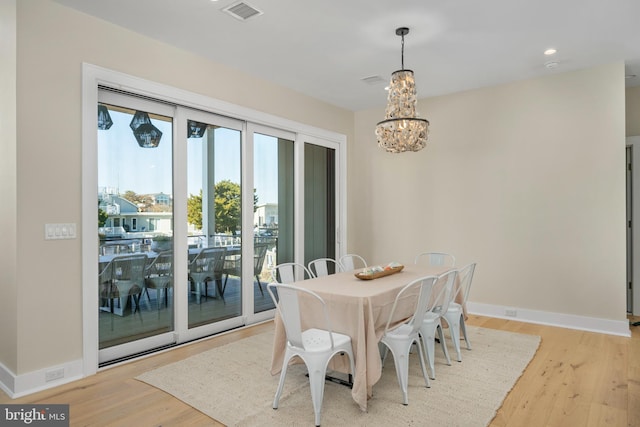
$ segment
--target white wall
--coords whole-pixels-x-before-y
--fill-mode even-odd
[[[418,108],[431,123],[430,143],[419,153],[388,154],[377,148],[373,129],[384,114],[383,108],[356,113],[356,138],[349,164],[349,218],[351,250],[361,253],[373,263],[412,262],[414,255],[427,250],[453,252],[461,264],[478,261],[471,301],[494,307],[514,307],[535,317],[557,317],[561,313],[588,320],[589,324],[612,321],[627,331],[625,293],[625,96],[623,63],[617,63],[582,71],[567,73],[419,101]]]
[[[0,247],[0,318],[0,361],[10,369],[15,369],[17,362],[17,311],[16,304],[17,296],[16,257],[17,233],[16,228],[17,218],[16,199],[17,167],[16,112],[16,0],[0,2],[0,62],[0,200],[0,239],[2,243]],[[4,382],[0,371],[0,382]]]
[[[626,136],[640,136],[640,86],[626,88]]]

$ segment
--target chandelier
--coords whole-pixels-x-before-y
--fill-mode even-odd
[[[130,123],[130,128],[132,129],[134,136],[141,148],[154,148],[158,146],[162,135],[162,132],[156,127],[152,123],[147,112],[141,111],[136,111],[136,112]]]
[[[418,118],[416,112],[417,98],[413,70],[404,70],[404,36],[409,33],[409,28],[402,27],[396,29],[395,34],[402,37],[401,65],[402,69],[392,73],[388,94],[388,102],[385,112],[385,119],[377,124],[375,131],[379,147],[384,148],[387,152],[398,153],[408,151],[419,151],[425,147],[428,137],[428,130],[429,122],[425,119]]]

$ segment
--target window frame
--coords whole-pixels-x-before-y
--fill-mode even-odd
[[[98,87],[102,86],[191,108],[271,128],[292,132],[296,135],[294,152],[296,168],[296,199],[302,201],[304,196],[299,181],[304,175],[303,167],[304,143],[312,141],[317,144],[335,147],[338,158],[336,173],[338,179],[336,187],[339,208],[336,214],[336,254],[344,254],[346,246],[346,198],[346,135],[311,126],[181,89],[140,78],[87,63],[82,63],[82,231],[82,242],[83,372],[85,376],[95,374],[98,370],[98,320],[96,315],[98,307],[98,266],[95,259],[99,247],[98,233],[92,231],[98,229],[97,205],[95,201],[97,184],[97,121]],[[186,154],[175,151],[174,156],[174,194],[177,188],[186,188]],[[174,200],[174,231],[180,223],[186,225],[186,207]],[[303,209],[296,203],[295,213],[296,223],[296,240],[303,239]],[[243,170],[252,171],[253,160],[243,156]],[[252,228],[253,216],[243,214],[244,227]],[[259,313],[247,319],[247,323],[259,321],[264,314]],[[179,141],[181,126],[174,126],[174,141]],[[244,203],[253,203],[249,196],[245,195]],[[243,153],[248,153],[252,147],[243,147]],[[301,256],[302,249],[297,249],[296,257]],[[182,272],[175,270],[175,274],[178,278]],[[252,185],[252,176],[246,185]],[[187,249],[176,246],[175,250]],[[296,248],[302,248],[301,244],[296,244]]]

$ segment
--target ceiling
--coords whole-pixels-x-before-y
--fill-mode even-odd
[[[627,86],[640,85],[640,1],[634,0],[394,0],[248,0],[244,3],[262,12],[243,21],[222,11],[238,0],[53,0],[59,3],[253,75],[346,109],[356,111],[386,104],[386,88],[391,72],[401,68],[401,38],[394,33],[397,27],[410,27],[410,32],[405,38],[404,68],[414,70],[419,98],[435,96],[619,61],[625,62]],[[545,56],[543,52],[550,47],[558,50],[555,55]],[[557,63],[556,67],[548,66],[549,61]]]

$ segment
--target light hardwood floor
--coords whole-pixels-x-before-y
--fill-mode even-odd
[[[542,342],[534,358],[505,400],[490,427],[513,426],[556,426],[560,427],[609,426],[640,426],[640,327],[632,327],[632,338],[627,338],[471,315],[467,323],[471,325],[542,336]],[[271,322],[223,335],[101,371],[96,375],[59,387],[13,400],[0,391],[0,403],[17,403],[70,404],[71,426],[217,426],[222,425],[161,391],[134,379],[140,373],[232,341],[259,333],[271,327]]]

